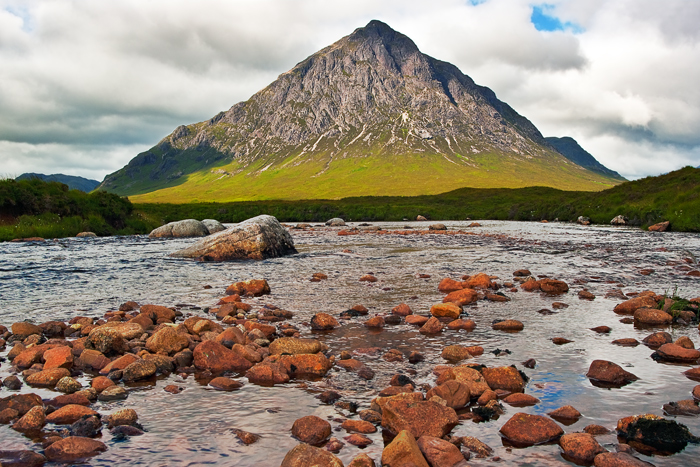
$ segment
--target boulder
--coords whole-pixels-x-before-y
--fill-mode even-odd
[[[654,360],[661,361],[684,363],[690,363],[695,364],[700,358],[700,351],[693,349],[688,349],[680,346],[674,343],[668,343],[659,347],[651,356]]]
[[[286,368],[282,365],[278,363],[272,363],[268,362],[255,365],[245,373],[246,378],[252,383],[267,386],[271,386],[275,384],[283,384],[289,382],[290,378]]]
[[[486,391],[490,390],[489,386],[481,373],[472,367],[465,365],[450,368],[443,372],[438,377],[437,384],[440,385],[447,381],[452,380],[462,382],[468,386],[472,397],[479,397]]]
[[[70,371],[65,368],[53,368],[51,369],[43,370],[28,376],[25,380],[28,385],[38,387],[54,388],[61,379],[70,375]]]
[[[565,432],[552,420],[544,416],[534,415],[523,413],[517,413],[506,422],[499,430],[502,436],[516,446],[529,446],[541,444],[556,440]]]
[[[428,229],[432,231],[446,231],[447,229],[445,225],[441,223],[437,223],[435,224],[429,225]]]
[[[73,364],[73,357],[72,348],[68,346],[62,346],[58,347],[55,347],[44,352],[43,356],[44,362],[44,368],[45,370],[53,368],[65,368],[70,369]]]
[[[471,397],[469,386],[465,383],[454,380],[448,380],[448,381],[431,389],[427,392],[426,397],[429,401],[433,396],[437,396],[445,401],[447,407],[458,409],[464,407],[469,404]]]
[[[86,232],[81,232],[76,235],[76,237],[81,238],[93,238],[98,236],[93,232],[85,231]]]
[[[484,273],[477,273],[477,274],[470,276],[463,281],[462,284],[464,288],[479,288],[484,289],[493,287],[493,283],[491,280],[490,276]]]
[[[107,446],[100,441],[85,437],[70,436],[53,443],[45,449],[45,455],[47,459],[54,462],[71,463],[98,455],[98,454],[107,450]]]
[[[582,415],[579,411],[570,405],[566,405],[546,414],[558,421],[565,423],[578,420]]]
[[[209,235],[210,233],[204,223],[194,219],[188,219],[184,220],[171,222],[155,229],[150,232],[149,238],[176,238],[199,237],[203,237]]]
[[[209,386],[215,389],[225,391],[231,391],[239,388],[243,386],[243,383],[240,382],[227,377],[216,377],[209,382]]]
[[[615,226],[624,226],[628,224],[630,220],[626,217],[622,215],[618,215],[610,221],[610,225]]]
[[[680,451],[685,448],[688,443],[697,443],[699,439],[692,435],[686,426],[673,420],[669,420],[650,414],[626,417],[618,421],[617,428],[618,435],[627,441],[628,444],[640,444],[662,452],[671,453],[675,453]]]
[[[430,467],[425,459],[413,435],[409,431],[405,430],[399,433],[390,444],[385,447],[382,453],[381,464],[384,467]]]
[[[462,360],[472,357],[467,347],[459,345],[451,345],[444,348],[441,354],[442,358],[451,362],[458,362]]]
[[[581,216],[580,215],[577,219],[577,223],[581,225],[590,225],[591,221],[589,217]]]
[[[205,219],[201,221],[207,229],[210,235],[221,231],[226,230],[226,228],[222,223],[217,220],[211,219]]]
[[[47,415],[45,422],[62,425],[68,425],[72,424],[87,414],[89,416],[93,415],[97,415],[97,412],[87,407],[81,405],[69,404],[58,409]]]
[[[447,302],[433,305],[430,310],[431,315],[438,318],[443,317],[453,319],[458,319],[462,311],[461,307],[451,302]]]
[[[640,308],[655,308],[657,304],[656,300],[652,297],[644,295],[646,296],[639,296],[625,301],[615,306],[614,311],[615,313],[625,315],[633,315],[636,310]]]
[[[623,386],[639,379],[637,376],[623,369],[618,365],[612,362],[603,360],[593,360],[586,375],[595,385],[617,387]]]
[[[34,406],[23,416],[18,421],[13,424],[12,428],[17,431],[30,432],[34,431],[35,432],[41,430],[45,424],[46,420],[43,407],[38,406]]]
[[[288,452],[281,463],[280,467],[308,467],[312,466],[325,467],[343,467],[343,463],[334,455],[329,451],[302,443],[298,445]]]
[[[651,326],[662,326],[671,324],[674,318],[669,314],[662,310],[650,308],[639,308],[634,313],[634,320],[635,324],[641,324]]]
[[[482,368],[481,373],[489,387],[493,390],[501,389],[513,392],[523,392],[526,382],[522,375],[515,366],[509,366],[507,367],[500,367],[490,368],[486,367]]]
[[[98,395],[98,400],[101,401],[106,402],[118,400],[125,400],[128,396],[128,392],[123,387],[114,385],[106,388]]]
[[[426,221],[429,220],[425,217],[421,215],[417,215],[419,216],[416,216],[416,221]]]
[[[421,334],[429,335],[441,333],[443,329],[443,325],[436,317],[432,317],[427,320],[419,330]]]
[[[411,310],[410,306],[404,303],[402,303],[391,309],[392,313],[392,314],[400,316],[405,316],[404,317],[412,314],[412,310]]]
[[[668,229],[670,225],[670,221],[663,221],[665,222],[658,223],[648,227],[648,231],[663,232],[664,232]]]
[[[324,350],[325,346],[319,341],[315,339],[284,337],[272,342],[269,347],[270,353],[271,355],[280,354],[315,354]]]
[[[445,293],[449,293],[460,290],[464,289],[462,282],[449,278],[445,278],[440,281],[438,287],[438,291]]]
[[[329,371],[332,366],[332,362],[322,354],[307,354],[287,355],[271,356],[262,363],[269,362],[278,362],[286,371],[291,377],[306,376],[317,376],[322,377]]]
[[[377,467],[373,459],[366,454],[362,453],[355,456],[347,467]]]
[[[21,322],[17,322],[12,324],[11,328],[12,334],[23,339],[31,335],[35,334],[42,335],[42,329],[38,326],[28,322],[23,321]]]
[[[311,318],[310,322],[312,330],[316,330],[325,331],[332,330],[339,325],[338,321],[332,316],[326,313],[317,313]]]
[[[252,296],[255,297],[271,294],[271,290],[268,283],[265,279],[252,279],[252,280],[237,282],[230,285],[226,290],[226,295]]]
[[[476,321],[469,319],[456,319],[447,324],[447,328],[450,330],[462,330],[471,331],[476,328]]]
[[[225,261],[247,259],[261,260],[267,258],[278,257],[297,253],[292,237],[273,216],[262,215],[244,221],[225,230],[211,235],[199,241],[190,247],[171,254],[172,257],[189,258],[201,261]]]
[[[316,416],[310,415],[296,420],[292,427],[292,435],[301,441],[308,444],[319,444],[326,440],[331,435],[331,427],[330,423]]]
[[[357,432],[365,434],[373,433],[377,431],[375,425],[367,421],[361,420],[351,420],[349,419],[344,421],[341,425],[341,427],[348,432]]]
[[[467,464],[465,459],[458,447],[451,443],[442,439],[428,436],[422,436],[417,441],[418,446],[425,458],[432,467],[466,467]]]
[[[426,435],[440,438],[446,435],[455,427],[459,420],[457,414],[453,409],[431,401],[414,401],[393,398],[387,401],[382,410],[382,426],[393,433],[399,433],[404,430],[408,431],[415,437]]]
[[[196,346],[193,352],[195,368],[202,370],[209,370],[213,373],[232,372],[242,372],[250,369],[253,365],[241,355],[214,341],[204,341]]]
[[[334,218],[327,220],[325,223],[325,225],[333,227],[344,226],[346,225],[345,221],[341,218]]]
[[[85,348],[100,351],[103,355],[108,356],[118,354],[125,350],[125,343],[122,334],[112,329],[100,326],[91,330],[85,343]]]
[[[562,294],[568,292],[569,286],[564,282],[559,280],[551,279],[541,279],[539,282],[540,286],[540,290],[548,294]]]
[[[155,332],[146,342],[146,349],[153,353],[162,353],[171,355],[180,351],[189,346],[189,340],[186,335],[178,332],[174,326],[165,326],[164,327]]]
[[[559,444],[563,452],[563,457],[577,464],[584,465],[590,465],[594,460],[597,455],[606,451],[595,439],[591,434],[585,433],[572,433],[565,434],[559,439]]]
[[[148,378],[156,374],[157,370],[157,366],[154,362],[142,359],[129,364],[123,371],[122,379],[126,382],[132,382]]]
[[[35,394],[16,394],[4,398],[0,398],[0,412],[9,409],[16,411],[19,416],[25,415],[32,407],[37,406],[43,407],[42,398]]]
[[[143,335],[145,329],[141,325],[136,322],[128,321],[130,322],[107,322],[99,328],[107,328],[115,331],[120,334],[124,340],[130,340],[135,339]]]
[[[443,303],[451,302],[458,306],[462,306],[470,304],[475,302],[479,299],[479,294],[475,290],[467,288],[451,292],[443,299]]]
[[[518,320],[510,319],[505,320],[499,320],[492,323],[492,328],[495,330],[499,330],[509,332],[518,332],[524,329],[524,324]]]
[[[512,393],[503,399],[503,402],[515,407],[520,407],[533,406],[541,402],[534,396],[522,393]]]
[[[654,467],[654,464],[643,461],[625,452],[604,452],[597,455],[594,460],[594,467]]]
[[[459,440],[464,448],[465,448],[472,454],[476,455],[476,458],[485,458],[491,456],[493,452],[492,448],[475,437],[460,437]]]
[[[127,408],[123,408],[116,411],[109,415],[107,418],[108,427],[111,428],[118,426],[129,425],[135,425],[138,419],[138,416],[135,410]]]

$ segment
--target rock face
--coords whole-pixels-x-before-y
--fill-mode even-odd
[[[258,260],[283,256],[297,253],[292,237],[281,225],[275,217],[267,215],[260,215],[237,224],[225,230],[209,236],[190,247],[171,254],[172,257],[191,258],[200,261],[223,261],[253,259]]]
[[[507,168],[534,168],[548,163],[552,174],[533,183],[557,185],[565,181],[581,186],[592,186],[594,180],[610,183],[609,179],[572,164],[550,146],[533,124],[495,96],[492,90],[480,86],[454,66],[421,53],[413,41],[378,20],[372,22],[307,58],[245,102],[239,103],[203,123],[179,127],[155,147],[139,155],[124,168],[106,177],[100,188],[122,194],[134,194],[129,185],[136,180],[155,187],[168,179],[180,182],[173,192],[189,186],[188,175],[194,172],[217,176],[216,183],[196,184],[196,194],[202,201],[231,195],[230,190],[248,196],[296,199],[308,198],[310,193],[322,198],[380,194],[411,195],[442,192],[465,186],[475,178],[489,173],[481,154],[495,154]],[[401,154],[402,169],[393,176],[397,182],[383,183],[369,171],[363,173],[364,183],[360,189],[339,182],[351,173],[343,171],[343,165],[360,159],[371,168],[374,161]],[[305,184],[287,182],[299,179],[298,166],[322,159],[328,163],[325,168],[315,169]],[[446,173],[438,188],[419,174],[432,167]],[[262,175],[265,184],[261,194],[253,194],[252,189],[261,183]]]
[[[150,232],[149,238],[175,238],[198,237],[208,236],[210,233],[205,224],[195,219],[188,219],[169,223],[157,228]]]

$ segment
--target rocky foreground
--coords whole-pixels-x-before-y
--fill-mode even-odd
[[[328,378],[331,370],[340,369],[366,381],[374,379],[377,372],[354,351],[331,352],[320,339],[304,338],[309,330],[333,334],[349,321],[360,322],[372,332],[390,332],[387,328],[400,322],[415,326],[426,337],[473,330],[478,325],[465,311],[477,301],[508,302],[515,293],[543,294],[556,299],[551,308],[564,309],[570,300],[595,300],[596,296],[584,289],[573,295],[566,282],[548,277],[535,278],[529,270],[517,270],[506,281],[484,273],[441,280],[438,287],[444,298],[425,314],[416,314],[407,303],[399,303],[389,312],[372,316],[364,305],[356,305],[339,314],[319,312],[303,323],[291,312],[269,304],[254,310],[251,299],[269,294],[275,282],[262,279],[231,284],[218,302],[198,314],[184,314],[175,307],[127,302],[99,319],[77,316],[67,322],[53,321],[43,323],[17,322],[0,329],[0,347],[9,347],[5,363],[13,374],[4,378],[0,408],[0,422],[38,442],[34,451],[0,451],[1,465],[41,465],[46,462],[71,463],[97,456],[109,448],[101,439],[105,428],[118,440],[142,435],[150,423],[131,408],[100,414],[94,402],[128,399],[131,384],[154,385],[156,375],[174,373],[184,378],[194,375],[220,391],[234,391],[245,385],[275,386],[302,382],[309,378]],[[286,454],[281,466],[343,466],[336,454],[352,445],[362,447],[375,443],[368,435],[383,430],[385,445],[379,459],[360,453],[348,466],[465,466],[470,459],[498,460],[491,447],[475,437],[454,436],[457,425],[509,416],[499,433],[505,444],[519,448],[557,442],[565,459],[580,465],[613,466],[650,465],[636,457],[638,453],[672,454],[699,440],[681,422],[651,414],[630,413],[613,427],[588,425],[580,432],[566,432],[566,427],[583,417],[577,408],[567,405],[540,416],[517,411],[541,402],[528,392],[528,371],[538,364],[533,358],[518,365],[488,367],[478,363],[480,354],[493,351],[480,346],[455,344],[442,347],[443,364],[434,367],[435,384],[415,384],[409,372],[396,373],[369,406],[363,406],[331,389],[318,395],[319,404],[334,405],[347,416],[331,422],[310,414],[295,421],[289,434],[301,442]],[[645,345],[654,350],[650,360],[697,365],[700,353],[688,337],[674,338],[667,332],[653,330],[655,326],[696,326],[699,299],[679,300],[649,291],[625,295],[618,291],[619,304],[609,311],[621,316],[622,322],[651,328],[644,342],[620,338],[612,343],[621,346]],[[616,363],[612,354],[609,360],[593,360],[585,376],[595,385],[616,389],[639,381],[639,377]],[[699,415],[700,386],[690,386],[688,399],[670,402],[663,407],[666,415]],[[425,360],[421,353],[376,348],[364,352],[381,352],[383,361],[416,364]],[[491,322],[493,332],[518,333],[529,325],[514,318]],[[615,430],[621,442],[609,452],[595,438]],[[258,443],[259,435],[238,429],[235,434],[242,445]],[[362,274],[356,280],[370,284],[379,281],[375,274]],[[690,379],[700,380],[700,368],[690,368],[685,374]],[[314,282],[328,281],[326,273],[318,272],[308,279]],[[182,388],[171,384],[163,389],[176,397]],[[611,330],[602,325],[589,331],[605,336]],[[552,335],[552,343],[564,346],[572,341]],[[41,398],[32,389],[51,392],[53,398]],[[89,387],[77,380],[88,377]]]

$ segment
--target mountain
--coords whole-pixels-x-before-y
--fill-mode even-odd
[[[240,103],[206,121],[176,128],[174,132],[130,161],[127,166],[107,176],[99,188],[127,196],[137,202],[177,202],[337,198],[362,195],[415,195],[440,193],[463,187],[519,187],[540,185],[573,190],[599,190],[618,184],[619,180],[587,170],[556,153],[533,124],[499,99],[490,89],[478,85],[455,66],[423,54],[409,38],[377,20],[305,59],[245,102]]]
[[[561,154],[569,160],[576,164],[596,173],[622,181],[627,181],[620,174],[604,166],[589,153],[581,147],[577,141],[570,137],[546,137],[545,140]]]
[[[71,189],[76,189],[85,192],[90,192],[100,185],[100,181],[85,178],[78,176],[73,176],[61,174],[53,174],[49,175],[34,173],[25,173],[15,178],[16,180],[20,180],[36,178],[48,181],[56,181],[67,185]]]

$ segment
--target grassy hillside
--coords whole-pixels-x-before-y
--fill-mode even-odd
[[[70,190],[67,185],[57,182],[49,182],[34,178],[20,181],[10,180],[0,180],[0,241],[7,241],[15,238],[38,237],[49,238],[74,236],[81,231],[91,231],[99,235],[143,233],[153,228],[156,223],[143,220],[140,213],[134,213],[132,204],[126,199],[110,193],[102,192],[87,193],[77,190]]]
[[[152,185],[138,181],[128,189],[145,192],[128,197],[134,203],[187,203],[271,200],[336,199],[359,196],[398,196],[404,194],[435,195],[464,187],[479,188],[520,188],[528,186],[545,186],[568,190],[598,191],[615,186],[619,181],[586,170],[553,153],[544,157],[531,158],[483,153],[467,158],[453,155],[433,154],[411,154],[400,156],[384,154],[369,154],[363,157],[332,158],[328,151],[305,160],[303,164],[295,164],[296,155],[290,155],[282,162],[262,159],[243,169],[236,162],[200,171],[163,183],[164,187],[150,192]]]
[[[324,221],[335,216],[354,221],[399,221],[403,219],[414,219],[419,213],[432,219],[455,220],[466,219],[529,220],[548,220],[575,221],[578,216],[590,217],[594,223],[607,224],[618,214],[627,215],[633,225],[644,226],[666,220],[671,221],[672,230],[700,232],[700,169],[687,167],[668,174],[625,183],[600,192],[564,191],[546,187],[534,187],[515,189],[484,189],[464,188],[435,196],[397,197],[359,197],[336,200],[270,201],[225,203],[155,204],[138,204],[134,206],[152,218],[165,222],[187,218],[214,218],[224,222],[237,222],[263,213],[273,215],[282,221],[292,222],[311,221]]]

